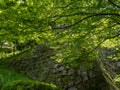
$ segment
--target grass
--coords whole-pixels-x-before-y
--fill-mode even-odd
[[[8,64],[10,61],[19,59],[26,56],[27,58],[27,55],[33,56],[31,55],[30,54],[30,50],[26,50],[22,52],[15,55],[13,55],[9,57],[5,57],[1,59],[0,60],[0,84],[3,84],[4,85],[12,82],[18,80],[31,80],[29,78],[17,73],[16,71],[15,73],[15,71],[8,68]]]
[[[30,79],[26,77],[21,75],[22,74],[17,74],[15,71],[7,69],[2,69],[1,67],[0,72],[0,90],[63,90],[58,87],[52,84],[51,84],[40,82],[35,81],[31,80]]]
[[[16,56],[13,55],[12,57],[10,54],[10,57],[5,57],[0,59],[0,87],[2,84],[2,86],[6,84],[10,83],[17,80],[28,80],[30,79],[22,75],[15,72],[15,71],[8,68],[8,62],[12,60],[16,60],[18,56],[21,57],[23,56],[21,55],[26,55],[27,51],[23,52],[25,53],[21,53],[14,55]]]
[[[9,69],[8,64],[10,61],[15,60],[21,59],[24,58],[29,58],[33,56],[31,52],[31,49],[27,49],[29,50],[25,50],[21,52],[16,54],[17,55],[12,55],[5,57],[1,58],[0,61],[0,89],[2,85],[3,88],[3,86],[12,82],[20,80],[25,81],[34,81],[28,78],[29,77],[24,76],[21,74],[19,74],[13,70]]]
[[[34,54],[32,53],[32,49],[28,49],[26,50],[25,50],[21,52],[17,53],[17,51],[15,55],[11,54],[12,55],[5,55],[5,57],[3,56],[0,60],[0,90],[6,86],[6,85],[10,86],[11,85],[15,83],[13,82],[15,82],[19,83],[17,81],[22,81],[20,83],[24,83],[25,82],[29,84],[29,80],[30,81],[30,85],[36,84],[35,85],[37,84],[33,82],[37,82],[33,80],[32,80],[29,78],[25,76],[23,76],[23,75],[16,72],[8,67],[9,63],[10,62],[14,60],[16,60],[23,59],[28,58],[26,59],[34,57]],[[49,85],[51,86],[50,84],[46,85],[48,84],[46,82],[44,87],[50,86]],[[4,89],[5,90],[13,90],[13,89]],[[49,90],[49,89],[41,89],[44,90]],[[18,89],[14,89],[15,90],[19,90]],[[35,89],[31,89],[29,90],[33,90]],[[55,89],[51,89],[50,90],[54,90]],[[42,85],[41,83],[39,86]],[[54,84],[53,86],[51,87],[54,87]],[[20,89],[20,90],[24,90],[22,89]],[[11,88],[13,87],[12,85]],[[22,87],[21,85],[20,88]],[[55,90],[57,90],[56,88]]]
[[[30,80],[30,79],[20,74],[17,74],[14,70],[4,69],[6,68],[1,68],[0,71],[0,81],[3,85],[6,84],[10,83],[17,80]]]
[[[9,84],[7,84],[4,86],[3,86],[1,90],[62,90],[62,89],[52,84],[45,83],[41,82],[33,81],[27,81],[17,80],[19,81],[15,81]]]

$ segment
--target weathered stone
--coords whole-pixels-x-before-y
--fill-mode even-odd
[[[67,86],[70,87],[72,87],[74,85],[72,81],[70,82],[69,82]]]
[[[64,66],[60,66],[62,67],[59,67],[59,71],[63,71],[64,70]]]
[[[78,89],[74,87],[71,87],[67,90],[78,90]]]
[[[77,81],[76,79],[74,84],[77,86],[81,83],[80,77]]]
[[[74,70],[73,69],[69,69],[67,75],[70,75],[74,74]]]
[[[120,67],[120,62],[116,62],[117,67]]]
[[[71,75],[70,80],[74,80],[75,78],[76,77],[72,76]]]
[[[59,63],[54,64],[54,67],[52,68],[57,68],[61,66]]]
[[[35,49],[37,50],[35,54],[41,54],[39,55],[35,55],[37,56],[30,59],[22,59],[18,61],[17,60],[10,63],[13,65],[9,65],[16,69],[16,71],[17,71],[21,73],[26,75],[32,79],[44,82],[53,83],[62,87],[63,89],[64,90],[109,90],[108,85],[108,83],[105,78],[103,74],[105,74],[104,73],[100,67],[99,63],[94,63],[94,67],[91,69],[88,68],[84,66],[80,66],[80,67],[75,69],[71,68],[66,65],[56,62],[58,61],[52,60],[51,60],[49,56],[45,56],[49,53],[46,51],[50,49],[47,46],[45,50],[45,48],[44,44],[41,49]],[[101,87],[104,87],[104,89],[101,89]],[[42,48],[44,48],[44,50],[41,50]],[[45,54],[42,54],[43,53]],[[108,89],[105,89],[106,88]]]
[[[64,69],[62,72],[62,75],[66,75],[67,73],[66,69],[65,71]]]
[[[88,76],[86,71],[82,72],[82,77],[83,81],[87,81],[88,80]]]

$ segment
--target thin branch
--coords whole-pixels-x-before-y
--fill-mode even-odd
[[[112,39],[117,37],[120,36],[120,33],[118,31],[119,35],[118,33],[117,35],[106,38],[106,41],[108,39]]]
[[[89,55],[99,48],[101,44],[105,42],[106,40],[107,39],[103,39],[102,41],[98,43],[98,44],[94,49],[89,52],[88,51],[88,55]]]
[[[107,16],[105,15],[110,16],[119,16],[120,18],[120,14],[109,13],[105,13],[101,14],[102,13],[98,14],[94,14],[86,17],[70,25],[66,26],[61,26],[63,27],[59,26],[52,28],[55,29],[64,29],[69,28],[76,25],[77,24],[89,18],[96,16]]]
[[[112,19],[112,17],[110,18],[118,24],[120,24],[120,22],[116,19],[113,17]]]
[[[83,12],[79,12],[77,13],[70,14],[62,15],[56,15],[51,17],[47,17],[49,18],[62,17],[67,17],[79,15],[86,15],[97,14],[95,13],[89,13]]]
[[[49,17],[47,18],[51,18],[62,17],[67,17],[79,15],[96,15],[94,14],[99,15],[113,15],[120,16],[120,14],[116,13],[95,13],[83,12],[79,12],[77,13],[70,14],[62,15],[57,15]]]
[[[119,36],[120,36],[120,33],[114,36],[110,37],[104,39],[100,42],[98,44],[95,48],[88,53],[88,55],[100,47],[100,45],[106,41],[106,40],[115,38]]]
[[[118,8],[120,8],[120,6],[116,4],[113,2],[111,1],[113,0],[108,0],[112,5]]]

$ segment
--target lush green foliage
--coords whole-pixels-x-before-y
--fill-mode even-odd
[[[25,77],[22,75],[17,74],[15,71],[3,68],[1,68],[0,71],[0,84],[4,84],[3,85],[11,82],[17,80],[30,80],[26,77]]]
[[[55,57],[52,57],[59,61],[70,65],[76,67],[82,64],[89,66],[89,62],[93,60],[97,60],[99,59],[98,54],[99,49],[103,47],[112,47],[119,46],[120,40],[119,42],[120,36],[120,0],[47,0],[49,1],[43,0],[0,0],[0,58],[5,56],[12,51],[14,55],[19,49],[20,53],[23,49],[27,49],[25,47],[29,48],[30,41],[35,41],[35,43],[43,43],[54,48],[55,53]],[[6,90],[6,88],[13,90],[15,89],[11,89],[15,87],[18,89],[25,88],[27,89],[30,88],[33,90],[33,87],[37,85],[38,87],[35,88],[40,88],[42,84],[31,82],[27,82],[21,81],[19,82],[15,82],[5,86],[3,90]],[[5,71],[1,69],[0,72],[1,73],[0,78],[1,83],[0,84],[2,87],[2,84],[16,80],[18,80],[19,75],[14,74],[14,72]],[[4,48],[4,43],[9,43],[11,46],[11,48]],[[18,83],[25,85],[23,86],[17,87]],[[30,47],[34,47],[34,43],[33,45],[30,45]],[[45,89],[46,90],[46,87],[44,87]],[[14,75],[14,77],[11,76]]]
[[[61,90],[61,89],[52,84],[42,83],[31,80],[28,78],[22,75],[18,74],[14,71],[9,69],[6,69],[2,67],[0,67],[0,90],[1,90],[2,87],[2,90]]]
[[[53,18],[53,22],[57,23],[56,24],[56,27],[52,28],[58,33],[55,33],[56,38],[57,36],[57,40],[60,44],[63,43],[65,44],[60,48],[64,48],[64,50],[62,49],[62,56],[65,58],[62,60],[69,62],[75,62],[74,64],[75,66],[76,62],[79,64],[83,62],[87,62],[92,60],[97,59],[97,49],[104,46],[105,47],[113,47],[119,43],[119,32],[117,31],[119,28],[119,19],[120,15],[119,12],[120,8],[115,6],[108,0],[103,1],[99,0],[90,0],[92,1],[85,0],[72,1],[68,0],[65,2],[56,2],[55,10],[60,12],[55,14],[55,15],[50,16]],[[115,3],[119,3],[117,2],[112,2]]]
[[[35,40],[40,43],[44,43],[49,44],[55,48],[56,50],[57,48],[56,58],[60,60],[68,63],[72,65],[78,65],[82,63],[84,64],[89,61],[97,59],[97,52],[98,48],[103,47],[113,47],[119,43],[119,38],[120,10],[119,1],[107,0],[103,1],[99,0],[90,0],[92,1],[84,0],[72,0],[74,1],[68,0],[58,0],[60,1],[54,0],[50,0],[46,2],[45,0],[39,1],[41,0],[1,0],[0,11],[0,30],[0,42],[4,41],[11,42],[13,45],[16,41],[19,42],[26,42],[29,40]]]
[[[45,83],[34,82],[32,81],[33,82],[29,81],[15,81],[13,82],[8,84],[4,86],[1,90],[62,90],[60,89],[54,85]]]
[[[118,75],[117,75],[115,79],[114,79],[116,83],[116,84],[120,89],[120,74]]]

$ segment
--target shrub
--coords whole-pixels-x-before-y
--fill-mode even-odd
[[[18,80],[20,81],[15,81],[8,84],[4,86],[3,87],[1,90],[61,90],[61,89],[52,84],[43,83],[41,82],[28,81],[24,81]]]

